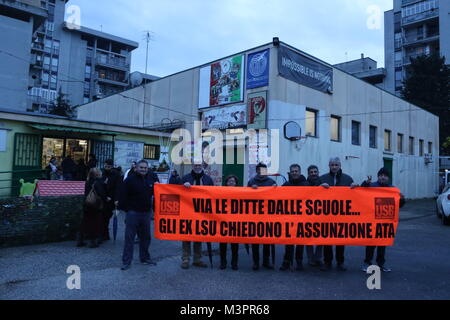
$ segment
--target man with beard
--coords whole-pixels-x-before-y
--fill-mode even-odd
[[[336,157],[330,159],[329,164],[330,172],[320,177],[321,186],[327,189],[331,187],[349,187],[353,189],[358,186],[351,177],[343,173],[341,167],[341,163],[340,158]],[[321,269],[323,271],[327,271],[331,270],[333,257],[333,250],[332,246],[324,246],[324,264]],[[336,253],[337,269],[340,271],[346,271],[347,269],[344,264],[344,256],[345,246],[336,246]]]
[[[257,175],[248,182],[248,187],[252,187],[252,188],[256,189],[260,187],[268,187],[277,186],[276,182],[267,176],[267,165],[261,163],[256,166],[256,173]],[[271,245],[263,245],[263,267],[267,269],[274,269],[270,262],[270,253]],[[259,244],[252,244],[253,264],[253,270],[255,271],[259,270]]]
[[[110,220],[113,214],[113,211],[118,204],[118,198],[120,190],[119,190],[122,178],[119,172],[114,169],[114,164],[112,158],[105,161],[102,179],[105,185],[106,189],[107,196],[103,211],[103,223],[102,240],[110,240],[109,230],[109,226]]]
[[[297,265],[297,270],[299,271],[303,270],[303,257],[304,245],[298,245],[296,246],[292,245],[286,245],[284,257],[282,266],[280,268],[281,271],[285,271],[289,269],[293,263],[293,258],[294,248],[295,246],[295,257]],[[294,164],[290,166],[289,181],[283,184],[283,187],[290,186],[310,186],[306,179],[301,173],[301,168],[299,164]]]
[[[211,177],[205,174],[202,164],[194,164],[191,173],[187,174],[181,179],[181,183],[187,188],[191,188],[191,186],[212,186],[214,185],[213,181]],[[191,242],[187,241],[183,241],[182,248],[183,252],[182,257],[182,262],[181,269],[188,269],[190,265],[191,247]],[[202,246],[202,242],[194,242],[193,246],[194,254],[194,259],[193,266],[202,268],[206,268],[208,266],[201,261]]]

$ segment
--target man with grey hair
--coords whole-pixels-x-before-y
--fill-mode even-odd
[[[353,189],[358,186],[353,180],[350,176],[343,173],[341,167],[341,162],[338,157],[330,158],[329,165],[330,173],[320,176],[320,185],[328,190],[331,187],[349,187]],[[332,246],[324,246],[324,264],[321,269],[323,271],[327,271],[331,270],[332,263],[333,257],[333,250]],[[346,271],[347,269],[344,264],[344,254],[345,246],[336,246],[336,253],[337,269],[340,271]]]
[[[195,185],[198,186],[202,185],[205,186],[214,186],[214,183],[211,177],[204,172],[202,164],[194,164],[191,173],[184,176],[181,180],[181,184],[188,188],[188,189]],[[191,242],[187,241],[183,241],[182,246],[182,262],[181,269],[188,269],[190,265],[191,247]],[[194,259],[193,266],[206,269],[207,265],[201,261],[202,243],[200,242],[193,242]]]

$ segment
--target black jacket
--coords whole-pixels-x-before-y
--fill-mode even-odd
[[[182,184],[181,182],[182,180],[180,176],[178,175],[174,176],[172,174],[169,180],[168,184],[174,185],[178,185]]]
[[[288,186],[310,186],[306,179],[302,174],[299,178],[300,179],[295,180],[291,178],[291,179],[282,185],[283,187]]]
[[[348,175],[342,173],[342,170],[338,170],[340,171],[336,174],[336,185],[335,182],[335,177],[331,172],[320,177],[320,184],[326,183],[330,185],[331,187],[335,186],[344,187],[349,187],[354,182],[352,178]]]
[[[119,197],[120,186],[121,184],[122,179],[120,174],[117,170],[113,169],[109,171],[103,170],[103,174],[102,178],[105,184],[106,184],[106,188],[107,196],[111,198],[112,199],[111,203],[114,203]]]
[[[184,184],[187,182],[191,184],[192,185],[198,185],[196,182],[196,180],[201,179],[202,185],[207,186],[214,186],[214,183],[211,177],[205,174],[204,171],[199,175],[195,174],[192,170],[192,172],[184,176],[183,177],[180,182],[180,184]]]
[[[320,186],[320,177],[317,177],[313,178],[309,176],[308,175],[307,182],[308,182],[310,186]]]
[[[119,209],[125,211],[150,212],[152,208],[152,199],[154,190],[154,186],[155,182],[159,182],[158,176],[152,171],[144,177],[138,174],[129,177],[122,183],[119,199]]]
[[[257,175],[248,182],[248,187],[252,187],[252,186],[256,185],[259,187],[270,187],[276,185],[276,182],[272,179],[266,176],[261,176]]]
[[[62,161],[61,166],[64,174],[68,174],[68,173],[72,174],[76,173],[76,165],[74,161],[70,158],[66,158]]]
[[[91,191],[93,185],[98,196],[102,198],[103,201],[106,201],[106,197],[107,197],[104,183],[103,183],[102,179],[92,179],[92,178],[88,180],[85,185],[85,196],[86,198]]]
[[[361,185],[361,187],[377,187],[384,188],[395,187],[390,184],[384,185],[379,183],[378,181],[367,184],[367,183],[365,180]],[[399,205],[401,209],[404,205],[405,205],[406,201],[404,197],[402,197],[401,196],[400,201]]]

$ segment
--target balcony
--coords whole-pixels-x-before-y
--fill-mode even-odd
[[[99,82],[99,83],[103,83],[117,86],[121,86],[125,87],[128,86],[128,80],[124,78],[123,79],[117,78],[112,78],[102,77],[97,74],[96,73],[95,80]]]
[[[412,63],[411,62],[410,59],[413,58],[413,59],[418,57],[421,56],[427,56],[430,54],[426,54],[422,53],[424,54],[415,54],[407,56],[403,58],[403,63],[404,65],[408,65]]]
[[[432,34],[434,35],[429,35],[424,37],[416,36],[409,37],[403,38],[404,47],[405,46],[409,46],[422,44],[435,41],[439,41],[440,35],[438,34]]]
[[[33,43],[32,44],[32,48],[33,50],[44,51],[44,45],[43,43],[35,42]]]
[[[420,13],[402,18],[402,25],[404,26],[413,24],[418,22],[422,22],[424,20],[433,19],[431,18],[439,17],[439,9],[437,8],[435,9],[430,10]]]
[[[97,56],[96,60],[96,64],[99,65],[111,68],[118,69],[124,71],[128,71],[130,67],[130,65],[126,63],[127,62],[123,59],[115,57],[103,57]]]
[[[37,59],[36,55],[32,55],[30,61],[30,65],[35,68],[42,69],[43,65],[43,61],[41,60],[37,60]]]

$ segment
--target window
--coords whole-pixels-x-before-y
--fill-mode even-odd
[[[397,137],[397,145],[398,153],[403,153],[403,139],[404,135],[399,133]]]
[[[306,111],[306,135],[309,136],[313,137],[317,137],[317,116],[318,112],[314,110],[308,109]]]
[[[432,142],[428,142],[428,152],[429,154],[433,154],[433,149],[432,146],[433,148],[433,143]]]
[[[392,150],[391,137],[391,131],[389,130],[385,130],[384,137],[384,147],[385,151],[390,151]]]
[[[424,156],[424,140],[419,140],[419,156],[422,157]]]
[[[369,131],[369,144],[370,148],[377,148],[377,127],[375,126],[370,126]]]
[[[332,141],[340,142],[341,140],[341,118],[336,116],[331,115],[330,132],[330,136]]]
[[[361,145],[361,123],[356,121],[352,121],[352,144],[355,145]]]
[[[414,150],[414,137],[409,137],[409,155],[414,155],[415,151]]]
[[[160,146],[158,145],[144,145],[144,159],[153,160],[159,160],[160,156]]]

